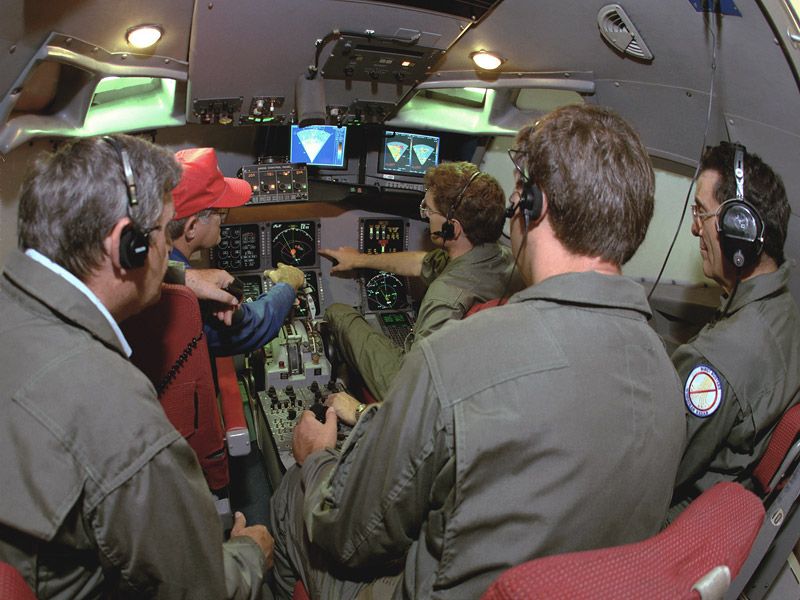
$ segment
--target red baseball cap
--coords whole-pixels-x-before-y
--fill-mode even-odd
[[[219,167],[214,148],[194,148],[179,151],[174,155],[182,167],[182,178],[172,193],[175,211],[174,220],[190,216],[210,208],[230,208],[243,205],[252,197],[251,185],[241,179],[224,177]]]

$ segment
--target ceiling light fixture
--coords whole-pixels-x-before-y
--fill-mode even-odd
[[[163,34],[162,26],[150,24],[143,24],[129,28],[126,32],[125,37],[129,45],[138,49],[143,49],[151,47],[159,41]]]
[[[490,71],[498,69],[506,60],[498,55],[497,53],[485,50],[481,50],[470,53],[470,57],[475,64],[480,69]]]

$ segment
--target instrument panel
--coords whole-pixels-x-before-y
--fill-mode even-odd
[[[307,166],[285,163],[267,164],[250,165],[242,167],[242,179],[250,184],[253,194],[247,205],[253,205],[305,201],[309,198]]]
[[[379,219],[365,218],[359,220],[359,251],[368,254],[380,254],[407,251],[407,229],[410,223],[403,219]]]
[[[274,268],[280,263],[297,267],[304,272],[307,291],[300,290],[298,294],[300,301],[293,311],[295,318],[308,316],[313,304],[313,312],[319,317],[324,299],[321,274],[319,270],[319,221],[315,219],[221,225],[221,240],[218,246],[210,250],[211,265],[236,275],[243,283],[244,301],[253,300],[272,287],[272,282],[263,275],[263,271]]]
[[[265,234],[263,228],[257,223],[252,224],[221,226],[220,230],[221,236],[220,242],[216,248],[212,249],[212,261],[217,268],[223,269],[232,273],[244,271],[261,269],[263,252],[265,247]]]
[[[369,271],[365,278],[364,284],[367,301],[367,309],[373,311],[394,310],[408,307],[408,289],[403,277],[383,271]]]
[[[303,269],[317,267],[319,263],[318,251],[320,242],[318,233],[320,225],[318,220],[300,220],[296,221],[266,222],[224,225],[220,226],[221,240],[219,245],[210,251],[211,263],[217,268],[224,269],[232,273],[245,273],[249,271],[260,271],[276,267],[279,262]]]
[[[320,284],[321,277],[318,271],[304,271],[305,281],[305,290],[301,290],[298,294],[301,299],[299,305],[295,307],[294,314],[298,317],[309,317],[312,310],[316,316],[320,316],[322,311],[321,304],[324,298]]]
[[[310,221],[293,221],[272,223],[270,230],[270,241],[271,267],[277,267],[278,262],[300,268],[316,266],[318,258],[317,254],[318,240],[317,232],[318,222]]]

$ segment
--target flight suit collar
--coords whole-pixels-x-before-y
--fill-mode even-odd
[[[795,261],[787,260],[775,271],[756,276],[741,282],[738,287],[732,300],[731,305],[726,312],[728,316],[749,304],[786,290],[791,269]],[[722,295],[720,305],[723,306],[727,301],[727,296]]]
[[[478,264],[493,259],[501,253],[500,246],[496,243],[483,243],[475,246],[462,255],[452,260],[448,263],[448,268],[454,265],[467,266]]]
[[[65,320],[74,324],[88,332],[104,344],[127,357],[124,347],[106,319],[87,297],[67,281],[18,250],[14,250],[9,256],[4,267],[3,275],[13,284]]]
[[[649,320],[651,311],[642,286],[627,277],[616,275],[604,275],[593,271],[568,273],[551,277],[538,284],[529,287],[519,292],[510,298],[509,303],[542,300],[559,303],[584,305],[588,307],[623,309],[631,310],[639,313]]]

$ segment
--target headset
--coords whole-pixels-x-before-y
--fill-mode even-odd
[[[522,184],[518,202],[508,207],[505,212],[505,219],[511,219],[518,208],[521,211],[524,219],[526,233],[529,227],[530,222],[538,220],[541,216],[543,208],[543,198],[541,190],[533,181],[518,165],[509,151],[509,155],[519,174]]]
[[[744,158],[746,151],[745,147],[739,144],[735,144],[733,171],[736,183],[736,197],[727,200],[720,205],[716,226],[718,233],[723,254],[734,266],[740,269],[753,265],[763,249],[764,235],[764,225],[763,220],[755,207],[744,198]]]
[[[443,223],[440,231],[433,232],[433,235],[441,238],[444,242],[455,238],[455,229],[453,221],[455,212],[462,202],[465,193],[473,181],[481,174],[481,170],[476,170],[471,176],[464,187],[460,191],[455,200],[448,209],[445,222]]]
[[[531,179],[527,178],[522,181],[522,188],[520,194],[519,207],[522,211],[525,224],[525,231],[527,232],[530,223],[536,221],[540,218],[543,208],[543,197],[540,189]]]
[[[123,228],[120,237],[119,258],[121,266],[126,269],[132,269],[142,267],[146,260],[149,248],[149,231],[142,230],[136,223],[131,213],[131,209],[139,204],[136,192],[136,186],[130,160],[126,151],[117,140],[110,136],[103,136],[102,140],[106,142],[116,151],[122,165],[125,181],[126,192],[128,200],[127,214],[132,223]]]

